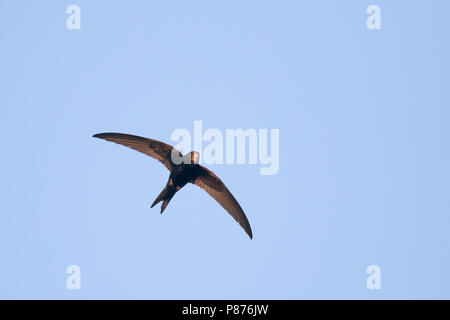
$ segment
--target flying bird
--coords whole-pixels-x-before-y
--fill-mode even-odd
[[[237,201],[225,185],[213,172],[198,164],[200,156],[198,152],[193,151],[185,155],[170,145],[156,140],[127,134],[117,133],[101,133],[93,135],[93,137],[102,139],[120,144],[145,154],[159,161],[170,171],[170,175],[167,184],[152,204],[152,208],[157,204],[162,201],[161,210],[161,215],[170,201],[177,192],[188,183],[194,184],[202,188],[224,208],[241,226],[252,240],[252,230],[246,215]]]

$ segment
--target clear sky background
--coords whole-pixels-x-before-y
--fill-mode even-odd
[[[0,125],[2,151],[0,161],[0,298],[47,298],[70,299],[117,298],[235,298],[282,299],[327,298],[389,299],[394,298],[450,298],[450,194],[449,1],[364,0],[342,1],[218,1],[4,1],[0,1]],[[171,131],[181,127],[193,131],[193,120],[202,120],[204,128],[259,128],[280,128],[280,170],[276,176],[260,176],[259,165],[211,165],[243,206],[255,233],[252,241],[232,218],[202,190],[190,184],[175,196],[163,215],[150,206],[167,181],[168,171],[155,160],[121,146],[91,138],[92,134],[108,131],[131,133],[170,142]],[[381,7],[382,30],[372,32],[366,28],[366,8],[373,3]],[[66,268],[73,263],[81,267],[81,291],[66,289]],[[381,268],[382,290],[366,289],[366,268],[373,263]],[[72,3],[81,7],[81,30],[66,29],[66,7]]]

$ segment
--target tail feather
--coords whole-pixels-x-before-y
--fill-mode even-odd
[[[152,209],[156,204],[157,204],[164,199],[168,191],[168,187],[166,186],[161,192],[158,196],[154,201],[151,206]]]
[[[160,213],[162,214],[166,208],[171,199],[171,198],[164,200],[161,206],[161,211]]]
[[[175,190],[171,187],[167,185],[161,192],[152,204],[151,206],[152,208],[161,201],[163,201],[161,208],[161,215],[163,212],[166,208],[168,204],[174,195],[175,194]]]

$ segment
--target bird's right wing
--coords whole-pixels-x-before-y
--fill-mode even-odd
[[[200,167],[201,171],[198,177],[195,179],[193,183],[202,188],[221,205],[224,209],[228,211],[231,216],[236,220],[251,238],[253,237],[251,227],[247,218],[244,212],[241,207],[237,201],[225,185],[213,172],[202,166]]]
[[[117,133],[100,133],[93,136],[94,137],[117,143],[128,147],[143,153],[151,157],[156,159],[162,163],[170,171],[173,169],[174,163],[172,160],[172,153],[176,156],[180,157],[180,161],[182,156],[181,152],[174,148],[172,146],[157,140],[127,134]]]

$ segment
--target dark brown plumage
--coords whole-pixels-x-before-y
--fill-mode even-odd
[[[188,183],[192,183],[202,188],[222,206],[242,227],[251,238],[253,237],[251,227],[245,214],[241,207],[234,197],[225,185],[213,172],[198,164],[199,154],[194,151],[183,156],[181,152],[169,145],[156,140],[127,134],[115,133],[103,133],[92,136],[95,137],[117,143],[126,146],[143,153],[160,161],[170,172],[169,179],[165,187],[153,203],[152,207],[161,201],[163,202],[161,206],[161,212],[162,214],[172,198],[182,187]]]

